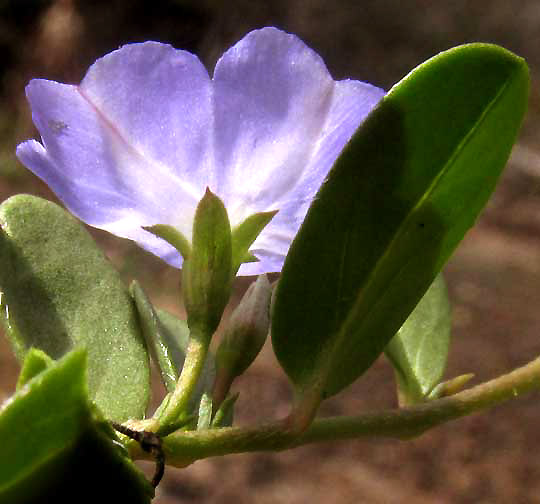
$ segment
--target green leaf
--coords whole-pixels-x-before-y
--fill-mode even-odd
[[[86,361],[85,350],[76,350],[50,366],[30,381],[0,408],[0,436],[2,440],[2,456],[0,460],[0,502],[23,504],[41,502],[70,503],[79,498],[87,502],[118,502],[149,503],[154,491],[140,472],[125,455],[125,450],[119,445],[111,428],[88,398],[86,379]]]
[[[161,326],[164,332],[163,336],[174,364],[177,369],[181,369],[189,341],[189,329],[186,321],[164,310],[158,308],[155,310]]]
[[[147,296],[138,282],[133,281],[130,287],[130,292],[134,299],[138,313],[143,335],[151,355],[158,367],[163,382],[168,392],[174,391],[185,356],[189,334],[187,323],[170,315],[160,315],[156,312]],[[169,323],[165,324],[160,320],[163,316]]]
[[[32,347],[26,354],[22,366],[15,389],[18,390],[33,378],[46,369],[51,366],[54,361],[47,354],[40,350]]]
[[[318,193],[289,251],[278,286],[273,313],[272,334],[275,353],[301,397],[313,396],[326,397],[340,391],[368,369],[409,315],[486,203],[506,162],[525,113],[528,93],[528,70],[524,60],[499,47],[485,44],[474,44],[459,47],[438,55],[416,69],[393,88],[357,131],[338,159]]]
[[[402,406],[414,404],[425,400],[432,390],[439,382],[443,375],[447,361],[451,329],[451,318],[450,305],[445,284],[442,275],[439,275],[402,326],[386,347],[385,352],[395,370],[398,389],[398,395]]]
[[[107,417],[118,422],[143,417],[149,398],[149,370],[148,359],[132,299],[117,273],[80,223],[63,209],[51,202],[28,195],[17,195],[0,204],[0,286],[7,333],[18,358],[22,360],[30,347],[37,347],[56,360],[77,346],[88,349],[88,367],[90,395]]]

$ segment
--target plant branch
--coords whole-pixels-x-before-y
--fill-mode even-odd
[[[534,390],[540,388],[540,357],[509,373],[451,396],[421,404],[417,406],[349,417],[332,417],[315,420],[301,436],[293,437],[284,420],[253,428],[241,428],[237,427],[173,433],[163,439],[163,448],[168,465],[183,467],[198,459],[235,453],[262,451],[277,451],[317,442],[352,439],[367,437],[381,437],[407,439],[418,436],[430,429],[444,423],[491,407]],[[135,445],[130,445],[132,458],[149,458]]]

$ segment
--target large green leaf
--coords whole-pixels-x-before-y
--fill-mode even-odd
[[[289,251],[278,287],[273,313],[272,334],[275,353],[299,392],[323,397],[337,393],[363,373],[374,361],[411,312],[486,203],[506,162],[525,113],[528,93],[528,70],[524,60],[501,48],[485,44],[473,44],[456,48],[438,55],[416,69],[393,88],[358,130],[344,150],[317,194]]]
[[[149,370],[148,359],[132,299],[117,273],[79,222],[56,204],[29,195],[17,195],[0,204],[0,286],[7,333],[18,358],[22,360],[30,347],[40,348],[56,360],[75,347],[85,347],[88,352],[89,387],[91,396],[107,417],[116,421],[143,417],[149,397]]]
[[[401,405],[408,405],[423,401],[439,382],[445,370],[448,354],[451,329],[451,311],[444,279],[440,274],[430,287],[394,337],[391,340],[385,349],[385,353],[391,362],[395,370],[399,396]]]
[[[76,350],[48,367],[28,382],[9,400],[0,409],[0,437],[2,441],[2,455],[0,459],[0,502],[21,504],[79,502],[116,502],[149,503],[154,491],[142,475],[126,456],[109,425],[88,398],[85,367],[86,362],[84,350]]]

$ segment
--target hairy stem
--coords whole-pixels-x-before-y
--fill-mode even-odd
[[[185,412],[188,403],[197,383],[199,377],[203,368],[208,348],[208,338],[203,337],[199,337],[195,334],[190,334],[190,338],[183,367],[175,389],[171,395],[165,408],[159,418],[159,426],[156,434],[165,435],[170,426],[178,422],[180,415]]]
[[[397,409],[351,417],[333,417],[315,420],[307,430],[299,436],[293,436],[285,421],[279,421],[254,428],[240,428],[236,427],[173,433],[163,439],[163,448],[168,465],[183,467],[199,459],[233,453],[282,450],[316,442],[352,439],[367,437],[384,437],[402,439],[413,438],[434,427],[454,419],[488,408],[536,389],[540,389],[540,357],[509,373],[451,396],[407,408]],[[149,458],[135,445],[130,445],[132,458]]]

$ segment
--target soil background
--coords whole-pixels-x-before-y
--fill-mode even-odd
[[[469,233],[445,270],[453,306],[454,333],[447,378],[472,371],[477,382],[494,377],[535,357],[540,349],[540,116],[540,2],[536,0],[364,0],[277,0],[273,1],[165,0],[140,1],[4,0],[0,2],[0,197],[24,191],[53,198],[47,188],[15,161],[15,144],[35,135],[23,91],[26,82],[35,76],[77,84],[93,60],[125,43],[153,39],[195,52],[210,69],[223,51],[252,29],[271,24],[298,35],[322,56],[335,79],[352,78],[367,81],[387,89],[418,64],[441,51],[461,43],[478,41],[498,43],[526,58],[531,68],[531,98],[527,120],[499,187],[476,227]],[[316,445],[276,454],[235,455],[198,462],[185,470],[169,469],[157,493],[156,504],[189,503],[373,503],[540,503],[540,394],[531,394],[490,411],[447,424],[408,442],[376,439]],[[243,425],[286,414],[291,390],[268,345],[246,375],[234,387],[241,393],[237,409],[237,422]],[[128,281],[135,276],[144,284],[157,305],[175,307],[178,273],[126,242],[95,230],[91,231]],[[324,405],[322,414],[353,414],[395,406],[392,372],[383,359],[349,389]],[[19,368],[4,339],[0,339],[0,400],[11,395]],[[246,280],[237,282],[238,295],[246,288]]]

